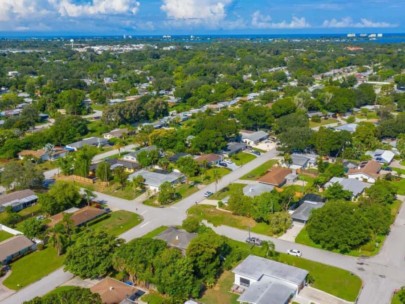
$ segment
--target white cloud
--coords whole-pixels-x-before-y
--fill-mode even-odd
[[[267,15],[263,15],[258,11],[257,11],[253,13],[251,23],[252,27],[259,29],[295,29],[310,28],[311,26],[306,20],[304,17],[299,18],[294,16],[292,17],[291,21],[289,21],[273,22],[271,16]]]
[[[38,16],[42,16],[48,12],[46,8],[49,4],[47,0],[1,0],[0,18],[0,22],[10,21],[10,20],[30,18]]]
[[[63,16],[75,17],[86,16],[93,16],[103,14],[125,14],[130,13],[135,14],[138,12],[140,4],[137,0],[94,0],[88,4],[76,4],[71,2],[71,0],[50,0],[56,7],[59,13]]]
[[[212,21],[217,22],[222,20],[227,16],[226,7],[233,2],[231,0],[163,0],[163,4],[160,9],[166,13],[167,17],[177,20],[196,20],[200,22],[208,21]]]
[[[384,22],[375,22],[371,20],[365,18],[361,18],[359,22],[354,22],[351,17],[347,17],[339,20],[334,18],[330,20],[325,20],[322,25],[322,27],[329,28],[389,28],[396,27],[399,25],[390,23]]]

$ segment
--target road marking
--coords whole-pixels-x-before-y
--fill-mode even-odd
[[[147,213],[149,211],[147,210],[141,213],[141,215],[143,215]]]
[[[146,226],[151,222],[149,221],[144,224],[139,227],[142,228]]]

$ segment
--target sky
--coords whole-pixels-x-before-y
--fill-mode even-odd
[[[405,33],[405,0],[247,0],[0,0],[0,33],[8,35],[29,33],[78,35],[82,34],[113,35],[136,35],[155,34],[159,35],[192,34],[279,34],[302,33]]]

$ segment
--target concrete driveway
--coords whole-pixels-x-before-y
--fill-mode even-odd
[[[309,286],[307,286],[292,300],[301,304],[313,304],[311,303],[318,304],[345,304],[354,303],[352,302],[348,302],[338,298],[334,296]]]
[[[301,223],[297,223],[293,222],[292,227],[289,229],[288,229],[286,233],[279,237],[279,239],[291,242],[295,242],[295,239],[304,227],[305,225]]]

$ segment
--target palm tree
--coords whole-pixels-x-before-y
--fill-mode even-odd
[[[86,197],[87,205],[90,206],[91,199],[96,197],[96,196],[92,190],[88,189],[84,189],[84,192]]]
[[[49,241],[57,251],[58,256],[62,255],[65,251],[68,244],[68,240],[65,234],[57,229],[53,229],[53,230],[51,233]]]
[[[114,149],[118,150],[119,156],[120,158],[121,156],[121,148],[123,148],[123,144],[119,141],[117,141],[114,146]]]
[[[292,163],[292,158],[290,154],[289,153],[285,153],[283,157],[284,157],[284,162],[289,168]]]
[[[213,172],[213,177],[215,181],[215,192],[217,192],[217,188],[220,177],[220,175],[217,169],[214,169]]]
[[[265,257],[273,257],[275,254],[275,244],[271,241],[263,241],[261,244],[263,252],[264,252]]]

